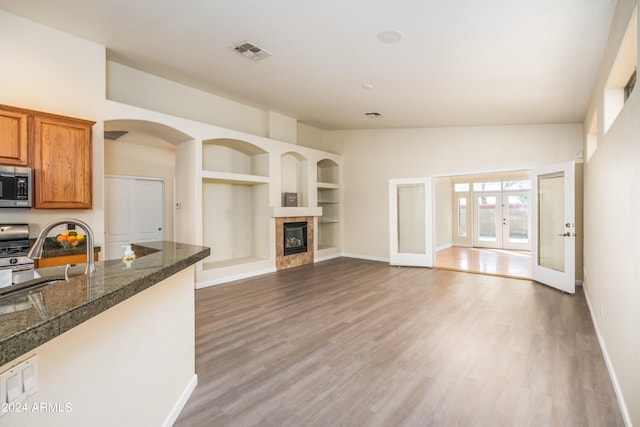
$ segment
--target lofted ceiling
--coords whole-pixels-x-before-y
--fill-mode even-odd
[[[267,110],[273,110],[322,129],[348,129],[582,122],[603,54],[616,0],[603,0],[251,0],[0,0],[0,8],[105,46],[111,60],[209,92]],[[248,40],[272,54],[256,62],[236,52],[233,47]],[[393,43],[379,41],[378,33],[387,31],[386,36],[400,35],[400,40]]]

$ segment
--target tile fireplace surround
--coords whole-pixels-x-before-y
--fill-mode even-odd
[[[276,269],[280,270],[303,265],[313,263],[314,259],[313,223],[314,223],[312,215],[305,217],[280,217],[276,218]],[[307,252],[284,256],[284,223],[297,222],[306,222],[307,224]]]

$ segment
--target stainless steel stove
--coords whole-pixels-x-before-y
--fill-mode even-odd
[[[30,248],[29,237],[29,228],[28,224],[0,224],[0,273],[7,270],[11,270],[12,276],[11,284],[18,283],[33,278],[34,261],[27,256]]]

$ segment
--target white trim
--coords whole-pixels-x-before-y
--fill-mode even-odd
[[[360,259],[366,260],[383,262],[388,263],[390,262],[390,258],[374,257],[356,254],[353,254],[343,253],[342,256],[345,257]]]
[[[226,283],[237,280],[248,278],[270,273],[276,272],[277,270],[274,266],[273,268],[269,268],[236,275],[232,276],[228,276],[218,279],[202,282],[196,283],[195,288],[199,289],[221,284]]]
[[[195,389],[197,385],[197,376],[195,373],[193,376],[171,410],[163,424],[164,427],[171,427],[176,421],[187,402],[189,398]]]
[[[632,427],[632,424],[630,416],[616,373],[609,355],[603,338],[600,332],[596,318],[587,289],[587,286],[583,286],[585,297],[589,310],[599,344],[604,357],[605,363],[610,376],[616,397],[626,426]]]
[[[314,258],[314,263],[325,261],[341,257],[344,256],[340,253],[337,253],[333,254]]]
[[[441,245],[436,247],[436,252],[439,251],[443,250],[448,249],[454,246],[453,243],[447,243],[443,245]]]

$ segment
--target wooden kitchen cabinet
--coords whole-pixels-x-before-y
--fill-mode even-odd
[[[92,127],[96,122],[42,113],[31,116],[32,124],[31,165],[34,177],[34,184],[33,207],[43,209],[91,209],[92,205]]]
[[[68,264],[77,264],[86,263],[87,257],[85,253],[80,254],[62,255],[61,256],[47,257],[35,260],[35,268],[43,268],[47,267],[60,266]],[[94,261],[98,261],[99,256],[97,252],[94,252]]]
[[[7,165],[24,166],[28,166],[28,112],[8,106],[0,105],[0,164]]]

